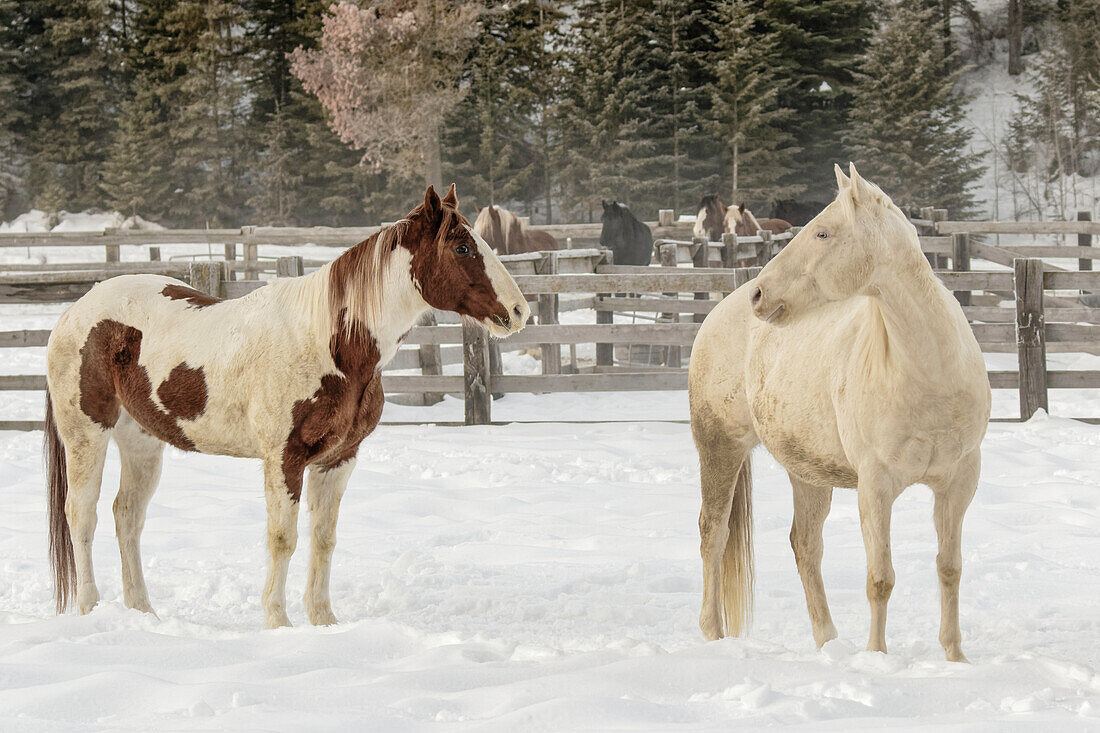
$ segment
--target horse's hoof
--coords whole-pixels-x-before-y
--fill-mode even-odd
[[[816,646],[819,650],[828,642],[838,638],[838,633],[834,625],[831,622],[828,627],[824,629],[819,633],[814,634]]]
[[[273,629],[291,626],[290,620],[285,611],[269,612],[266,618],[266,624],[268,629]]]
[[[706,620],[700,619],[700,629],[704,637],[708,641],[714,641],[723,638],[722,628],[719,624]]]
[[[966,656],[962,653],[961,648],[957,647],[945,648],[946,661],[969,664],[969,661]]]
[[[77,597],[77,606],[80,614],[85,615],[91,612],[97,604],[99,599],[98,591],[94,585],[82,587],[78,592]]]
[[[327,626],[336,625],[338,621],[331,609],[319,609],[308,612],[310,623],[315,626]]]

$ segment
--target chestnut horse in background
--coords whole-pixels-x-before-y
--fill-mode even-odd
[[[782,219],[768,218],[757,219],[743,202],[737,207],[731,207],[726,211],[725,220],[725,231],[731,232],[738,236],[755,236],[760,230],[769,231],[777,235],[788,231],[793,227],[790,223]]]
[[[59,613],[75,598],[80,613],[88,614],[100,599],[92,569],[92,543],[107,443],[114,438],[121,458],[121,482],[113,510],[121,554],[124,601],[128,607],[151,613],[138,545],[147,507],[160,476],[162,454],[166,443],[187,451],[263,459],[270,565],[261,598],[268,628],[290,625],[284,596],[288,564],[297,542],[297,517],[307,469],[312,543],[304,605],[312,624],[335,624],[329,596],[329,573],[340,501],[351,475],[360,442],[376,428],[384,403],[380,370],[393,357],[406,334],[429,308],[455,312],[503,337],[524,327],[530,311],[521,291],[487,244],[459,212],[453,185],[442,201],[430,186],[423,201],[402,220],[368,238],[310,275],[275,280],[238,299],[219,300],[171,278],[155,275],[124,275],[100,282],[61,316],[48,341],[46,419],[50,544]]]
[[[480,209],[475,208],[478,213],[472,228],[499,254],[517,254],[538,251],[556,250],[560,248],[556,239],[547,232],[527,228],[514,213],[500,206],[490,205]]]

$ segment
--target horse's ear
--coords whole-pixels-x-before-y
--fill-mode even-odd
[[[426,190],[423,206],[423,211],[426,216],[433,221],[439,218],[442,213],[442,204],[432,185],[429,185]]]
[[[851,197],[854,202],[869,202],[877,197],[876,191],[857,171],[854,163],[850,163],[850,181]]]
[[[746,206],[745,202],[741,202],[738,207],[738,211],[743,214],[746,210]]]
[[[838,190],[843,190],[848,187],[851,183],[850,179],[845,174],[839,164],[834,164],[834,170],[837,182]]]
[[[475,204],[473,206],[476,214],[477,213],[479,214],[481,210],[482,209]]]
[[[601,200],[601,204],[605,212],[608,208],[608,204],[605,200]]]
[[[442,201],[443,204],[456,208],[458,206],[455,183],[451,183],[450,187]]]

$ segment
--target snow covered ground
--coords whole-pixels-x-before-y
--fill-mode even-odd
[[[698,468],[687,424],[651,422],[464,427],[382,425],[365,443],[342,512],[333,573],[333,605],[342,625],[320,629],[309,627],[301,604],[309,542],[303,535],[289,577],[291,629],[266,631],[259,601],[266,560],[261,472],[258,462],[167,451],[163,480],[149,511],[143,548],[147,579],[158,618],[124,610],[111,508],[120,465],[113,449],[108,459],[94,553],[103,603],[90,616],[55,616],[46,553],[41,434],[0,432],[0,731],[336,731],[718,730],[788,726],[804,729],[1100,730],[1100,427],[1040,416],[1025,424],[990,425],[980,488],[965,525],[961,620],[970,666],[945,663],[937,641],[939,614],[930,492],[912,487],[895,505],[892,539],[897,582],[890,608],[888,656],[862,651],[868,630],[863,553],[854,492],[838,491],[826,528],[825,578],[840,638],[815,651],[787,533],[792,513],[787,477],[763,450],[755,454],[757,585],[755,622],[747,638],[704,643],[696,624],[701,587],[697,548]],[[668,420],[688,417],[684,392],[510,396],[493,405],[496,420]],[[0,313],[3,328],[49,328],[63,306],[6,306]],[[450,398],[431,409],[386,405],[386,420],[461,420],[461,402]],[[42,373],[43,349],[3,349],[0,356],[3,373]],[[1052,391],[1054,413],[1100,415],[1100,395]],[[39,417],[40,393],[6,393],[3,418]],[[1012,393],[1002,393],[995,409],[1011,415],[1016,409]],[[1097,368],[1091,357],[1065,357],[1068,366]]]

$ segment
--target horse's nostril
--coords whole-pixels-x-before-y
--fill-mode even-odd
[[[760,288],[756,286],[751,297],[751,301],[754,306],[758,304],[762,298],[762,292]]]
[[[522,311],[519,305],[515,305],[512,310],[513,313],[516,318],[522,318]]]

